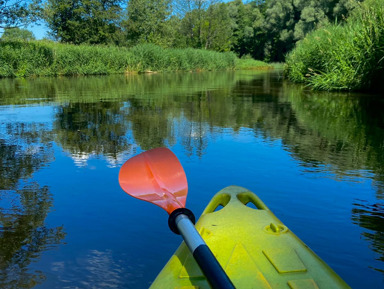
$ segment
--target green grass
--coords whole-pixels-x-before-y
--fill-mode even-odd
[[[19,77],[42,76],[75,75],[98,75],[131,72],[166,71],[216,70],[227,69],[234,69],[237,57],[232,53],[222,53],[205,50],[189,49],[165,49],[151,44],[139,45],[132,48],[100,46],[62,44],[48,41],[0,41],[0,77]]]
[[[74,75],[101,75],[125,73],[171,71],[213,71],[231,69],[263,70],[276,68],[277,66],[248,58],[239,59],[231,52],[222,53],[206,50],[188,48],[182,49],[165,49],[155,45],[149,44],[138,45],[131,48],[108,46],[75,45],[63,44],[47,41],[0,41],[0,77],[20,77]]]
[[[244,57],[240,59],[237,59],[236,62],[236,69],[241,70],[265,70],[274,69],[275,67],[274,65],[261,61],[252,59],[251,57]]]
[[[92,74],[97,75],[118,73],[122,73],[126,71],[128,62],[131,55],[130,51],[125,48],[97,46],[82,45],[78,46],[65,44],[53,44],[52,48],[54,55],[51,68],[53,75],[90,75]]]
[[[307,35],[286,58],[285,72],[289,79],[296,82],[300,82],[308,84],[316,89],[329,90],[375,90],[379,91],[384,89],[384,0],[366,0],[357,8],[344,25],[332,25],[315,31]]]
[[[18,77],[41,76],[72,75],[123,73],[126,69],[127,63],[127,58],[130,54],[127,48],[108,47],[96,46],[60,44],[46,41],[0,41],[0,77]]]
[[[155,45],[149,44],[144,44],[133,47],[130,51],[132,56],[128,65],[128,71],[180,71],[203,70],[210,70],[233,69],[235,68],[235,64],[236,58],[235,54],[229,52],[225,53],[221,53],[207,50],[202,50],[189,48],[183,49],[170,49],[172,48],[165,49]]]

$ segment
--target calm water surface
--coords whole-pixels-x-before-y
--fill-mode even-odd
[[[188,206],[198,216],[215,193],[227,185],[241,185],[257,193],[279,218],[354,288],[383,288],[384,282],[384,100],[372,95],[318,93],[283,81],[279,73],[233,72],[197,73],[17,80],[0,79],[0,288],[147,288],[181,241],[180,237],[171,233],[167,226],[167,214],[158,207],[129,197],[119,187],[117,178],[120,166],[131,156],[155,147],[166,146],[174,151],[184,166],[189,182]]]

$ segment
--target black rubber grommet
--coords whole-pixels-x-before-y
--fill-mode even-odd
[[[176,218],[181,214],[185,215],[190,219],[193,224],[195,224],[195,217],[193,213],[189,209],[183,208],[179,208],[175,210],[169,215],[168,222],[169,228],[176,234],[180,234],[180,233],[176,225]]]

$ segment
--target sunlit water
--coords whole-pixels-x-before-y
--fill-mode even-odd
[[[0,288],[147,288],[182,240],[168,230],[166,212],[155,206],[129,197],[119,187],[117,178],[120,166],[131,156],[155,147],[166,146],[173,150],[185,168],[189,185],[187,205],[198,216],[216,192],[228,185],[240,185],[257,193],[279,218],[337,272],[352,288],[379,288],[384,286],[384,113],[384,101],[377,96],[369,95],[319,93],[283,81],[280,73],[233,72],[193,73],[19,80],[0,79]]]

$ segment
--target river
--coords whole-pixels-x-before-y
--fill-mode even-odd
[[[186,172],[189,186],[187,205],[198,217],[215,192],[229,185],[243,186],[258,194],[275,215],[337,272],[353,288],[384,288],[384,99],[376,95],[318,92],[285,81],[280,71],[272,72],[235,71],[231,72],[169,73],[159,74],[102,76],[64,78],[0,79],[0,288],[147,288],[182,240],[168,230],[166,212],[151,204],[134,199],[123,192],[118,183],[119,168],[129,158],[145,150],[165,146],[170,148],[179,158]]]

